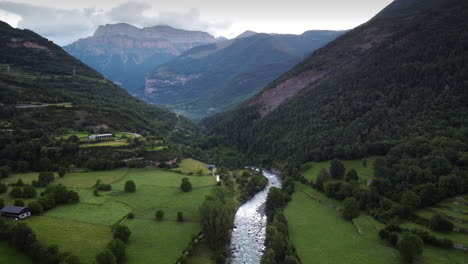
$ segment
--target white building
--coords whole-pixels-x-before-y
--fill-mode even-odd
[[[112,138],[113,136],[113,134],[109,133],[105,134],[102,134],[92,135],[87,138],[91,139],[97,139]]]

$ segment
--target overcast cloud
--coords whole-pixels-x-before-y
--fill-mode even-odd
[[[136,1],[110,0],[11,0],[9,1],[0,1],[0,19],[15,27],[31,29],[61,45],[66,45],[78,39],[92,35],[96,28],[103,24],[124,22],[140,27],[144,27],[164,24],[179,28],[190,30],[202,30],[217,36],[233,37],[248,29],[260,32],[283,33],[290,33],[299,34],[307,30],[316,29],[350,29],[368,20],[393,0],[326,0],[290,0],[286,1],[262,0],[238,0],[234,1],[204,0]]]

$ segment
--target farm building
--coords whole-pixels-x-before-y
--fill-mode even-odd
[[[16,206],[11,206],[9,205],[0,210],[2,216],[10,218],[13,218],[17,220],[19,219],[23,219],[28,217],[31,216],[31,210],[28,208]]]
[[[216,169],[216,165],[212,164],[208,164],[204,166],[206,168],[210,170],[212,170]]]
[[[104,134],[91,135],[87,138],[91,139],[97,139],[112,138],[113,136],[113,134],[109,133]]]

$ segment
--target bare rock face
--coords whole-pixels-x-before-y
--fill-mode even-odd
[[[161,25],[144,28],[140,28],[124,23],[110,24],[101,26],[95,31],[94,35],[77,41],[65,47],[64,47],[67,52],[86,63],[126,89],[130,92],[135,93],[140,88],[144,86],[145,78],[149,71],[162,64],[174,58],[184,52],[194,47],[207,44],[216,43],[217,41],[214,37],[207,33],[198,31],[190,31],[173,28],[169,26]]]

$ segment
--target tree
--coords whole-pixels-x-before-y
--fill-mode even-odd
[[[117,225],[114,227],[113,236],[113,237],[119,239],[124,242],[126,243],[129,240],[131,233],[130,229],[127,226],[123,225]]]
[[[180,222],[184,222],[183,212],[182,214],[182,212],[178,212],[177,215],[177,221]]]
[[[3,208],[5,206],[4,201],[3,199],[0,199],[0,208]]]
[[[0,178],[4,178],[8,177],[11,173],[12,170],[11,169],[9,166],[3,166],[1,167],[0,168]]]
[[[6,193],[8,190],[8,186],[6,184],[0,183],[0,194]]]
[[[413,263],[414,259],[421,255],[423,251],[423,241],[417,236],[411,233],[407,232],[403,233],[402,238],[398,241],[397,246],[402,256],[408,263]]]
[[[109,249],[107,249],[102,252],[97,254],[96,257],[96,263],[99,264],[116,264],[117,262],[115,257]]]
[[[13,205],[15,206],[24,207],[24,201],[22,200],[15,200]]]
[[[108,248],[112,253],[115,256],[116,260],[117,263],[121,263],[125,260],[126,254],[126,247],[124,243],[119,239],[114,239],[108,244]]]
[[[411,211],[413,211],[420,205],[421,201],[419,196],[414,192],[410,190],[407,190],[403,192],[401,196],[401,200],[400,200],[403,206],[407,208]]]
[[[283,193],[279,188],[275,187],[271,187],[267,195],[266,204],[265,210],[268,217],[268,218],[272,219],[273,216],[275,212],[278,208],[281,208],[286,205],[287,199]]]
[[[160,221],[163,220],[164,216],[164,211],[160,210],[158,210],[155,215],[156,220]]]
[[[183,192],[188,192],[192,190],[192,185],[189,180],[189,179],[190,178],[184,177],[181,182],[181,183],[180,187]]]
[[[59,177],[64,177],[66,173],[66,168],[62,167],[59,167],[58,172]]]
[[[273,249],[268,249],[268,251],[263,255],[261,260],[261,264],[275,264],[277,263],[275,259],[276,254],[275,253]]]
[[[38,187],[44,187],[48,185],[53,181],[54,181],[55,177],[54,178],[54,173],[49,171],[45,171],[47,172],[42,172],[39,174],[37,183]]]
[[[23,193],[22,197],[27,199],[30,198],[35,198],[37,194],[36,189],[32,186],[30,185],[26,185],[23,189]]]
[[[19,187],[14,187],[10,192],[10,196],[14,198],[21,198],[23,194],[22,189]]]
[[[330,172],[331,176],[335,179],[341,179],[344,177],[345,173],[345,167],[343,163],[336,159],[335,159],[331,161],[330,168]]]
[[[27,208],[29,208],[31,210],[32,214],[37,215],[41,215],[44,210],[42,206],[39,202],[35,201],[31,201],[27,206]]]
[[[230,240],[230,236],[232,225],[233,227],[234,213],[235,213],[233,204],[227,200],[224,202],[217,196],[209,196],[203,203],[200,207],[200,217],[203,231],[206,236],[208,244],[212,249],[216,250],[224,247]]]
[[[443,231],[452,231],[454,227],[454,224],[450,221],[438,214],[437,214],[433,216],[430,221],[430,228],[434,230]]]
[[[79,264],[81,263],[80,259],[76,255],[69,253],[65,253],[66,256],[65,256],[63,260],[60,264]]]
[[[388,173],[387,173],[388,171],[386,166],[386,162],[385,160],[381,158],[377,158],[375,161],[374,166],[374,177],[379,178],[386,178]]]
[[[128,180],[127,182],[126,180],[125,187],[125,192],[132,193],[136,191],[136,186],[134,181],[132,180]]]
[[[345,178],[346,182],[353,181],[358,181],[359,179],[357,171],[354,169],[352,169],[347,173]]]
[[[344,199],[344,209],[342,213],[344,218],[348,220],[351,220],[355,218],[359,215],[359,205],[356,199],[352,197],[351,197]]]
[[[316,181],[316,187],[319,191],[323,191],[324,190],[324,186],[325,182],[327,182],[331,177],[327,169],[323,168],[320,172],[318,177]]]

